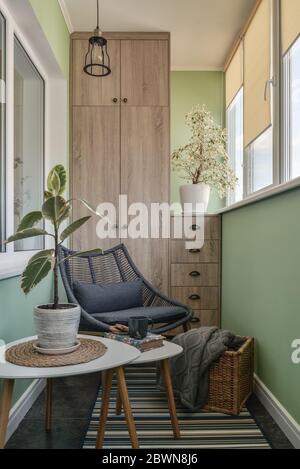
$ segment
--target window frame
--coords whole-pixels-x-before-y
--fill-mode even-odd
[[[241,93],[242,95],[241,99],[242,105],[242,110],[244,110],[244,90],[243,85],[238,91],[231,102],[228,106],[226,110],[226,119],[227,125],[228,137],[230,136],[229,127],[229,123],[232,123],[232,118],[230,112],[236,103],[238,98]],[[237,145],[231,143],[229,137],[227,140],[227,151],[229,158],[230,164],[233,169],[235,169],[236,162],[235,155],[233,160],[231,149]],[[230,206],[241,201],[236,201],[236,191],[234,190],[229,192],[228,199]],[[242,113],[242,129],[244,122],[244,117],[243,111]],[[242,168],[244,168],[244,159],[242,155]],[[243,195],[244,193],[244,181],[242,181],[243,187]],[[243,201],[244,195],[242,199]],[[244,169],[243,172],[244,174]]]
[[[0,156],[0,187],[2,204],[0,206],[0,218],[2,230],[1,228],[0,232],[0,240],[5,239],[6,229],[6,215],[7,211],[6,202],[6,157],[7,157],[6,144],[7,111],[6,106],[6,99],[5,102],[5,106],[3,114],[3,119],[2,128],[0,128],[0,137],[3,138],[3,155]],[[0,10],[0,14],[1,22],[3,19],[3,24],[4,32],[3,30],[4,40],[4,71],[3,75],[4,85],[4,97],[6,94],[7,68],[6,45],[7,38],[6,35],[7,28],[6,19]],[[2,245],[0,247],[0,253],[6,253],[6,247]]]
[[[284,146],[283,112],[284,108],[283,83],[283,63],[281,41],[281,2],[276,0],[272,0],[271,20],[271,33],[272,37],[271,44],[271,56],[270,79],[274,80],[273,84],[270,84],[268,90],[271,95],[270,101],[271,103],[271,109],[273,136],[273,183],[256,191],[252,191],[251,158],[251,146],[254,142],[250,143],[244,150],[244,178],[243,182],[244,190],[244,195],[243,200],[236,203],[230,204],[230,197],[227,197],[227,203],[224,211],[232,207],[239,206],[249,203],[257,199],[261,200],[265,193],[266,197],[273,191],[276,193],[281,190],[281,186],[286,183],[294,187],[294,179],[286,179],[286,150]],[[268,131],[268,126],[255,140],[261,137],[264,132]]]
[[[44,129],[43,156],[43,182],[45,188],[45,169],[47,165],[48,157],[47,141],[48,137],[48,108],[49,98],[48,94],[49,82],[49,78],[36,52],[30,45],[17,25],[12,15],[5,6],[1,4],[0,11],[5,20],[6,28],[5,32],[6,40],[6,115],[5,138],[5,206],[5,239],[14,233],[14,42],[15,36],[42,78],[44,83],[44,96],[43,125]],[[0,280],[19,275],[29,259],[38,251],[35,250],[14,252],[14,243],[6,245],[5,251],[0,253]],[[49,242],[46,238],[45,243],[45,248],[49,247]]]
[[[281,18],[279,1],[272,0],[271,5],[271,50],[270,75],[269,79],[274,81],[266,89],[270,95],[271,119],[271,125],[267,128],[252,142],[244,149],[244,199],[257,195],[276,187],[281,183],[280,168],[280,148],[281,144],[280,129],[280,111],[281,77],[280,65],[281,39],[281,30],[280,26]],[[273,175],[273,182],[267,186],[253,192],[253,174],[252,169],[253,157],[253,144],[267,132],[272,127],[273,143],[272,147]]]
[[[46,82],[39,69],[33,61],[31,57],[23,45],[21,41],[16,33],[14,33],[14,48],[17,41],[18,46],[22,51],[29,61],[31,65],[36,72],[39,77],[41,78],[43,86],[42,99],[43,110],[42,117],[42,162],[41,164],[42,168],[41,175],[41,179],[42,183],[40,188],[42,196],[45,189],[45,148],[46,150],[45,142],[46,126],[45,128],[46,114],[46,101],[45,96]],[[43,237],[42,245],[42,249],[33,250],[29,250],[13,251],[16,252],[28,252],[32,253],[40,250],[45,248],[45,243],[46,239]],[[45,227],[45,222],[43,221],[42,229],[46,228]]]
[[[292,50],[298,42],[300,47],[300,32],[299,34],[284,55],[281,56],[282,64],[282,100],[281,104],[282,124],[282,165],[283,169],[282,176],[282,182],[288,182],[300,178],[300,176],[292,177],[292,165],[291,156],[292,152],[291,150],[292,142],[290,137],[291,133],[290,125],[291,119],[291,95],[290,90],[291,64],[289,58]]]

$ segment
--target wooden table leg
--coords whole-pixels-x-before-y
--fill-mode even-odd
[[[170,369],[169,362],[168,358],[160,362],[161,368],[162,373],[165,384],[168,402],[169,409],[172,425],[174,438],[180,438],[180,430],[177,417],[176,408],[173,390]]]
[[[128,393],[125,377],[124,371],[122,367],[117,368],[118,388],[120,395],[121,401],[123,405],[124,412],[127,424],[130,437],[131,443],[133,449],[139,449],[139,444],[138,439],[136,431],[135,422],[133,417],[130,403]]]
[[[103,384],[102,401],[100,417],[96,443],[96,449],[102,449],[104,440],[105,429],[107,418],[108,413],[110,396],[112,384],[113,370],[108,370],[105,375],[105,379]]]
[[[117,390],[116,407],[116,415],[121,415],[122,411],[122,402],[121,398],[120,389],[118,385],[117,386]]]
[[[52,429],[52,410],[53,384],[53,380],[50,378],[47,379],[46,392],[46,409],[45,424],[45,428],[46,432],[50,432]]]
[[[1,401],[0,408],[0,449],[4,449],[6,437],[7,428],[9,417],[9,413],[11,406],[12,396],[14,384],[14,380],[10,379],[5,379],[3,383],[3,388]]]

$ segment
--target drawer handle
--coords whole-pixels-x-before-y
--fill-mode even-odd
[[[190,249],[189,252],[193,254],[200,253],[201,251],[201,249]]]
[[[193,271],[188,274],[192,277],[199,277],[201,275],[200,272],[196,271]]]
[[[200,323],[200,318],[194,317],[192,318],[191,318],[190,322],[193,323]]]
[[[191,231],[196,231],[200,230],[200,226],[196,224],[193,224],[190,228],[193,230]]]
[[[189,296],[189,299],[192,300],[200,300],[200,296],[196,294],[193,294]]]

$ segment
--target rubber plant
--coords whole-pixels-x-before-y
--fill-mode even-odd
[[[61,230],[61,226],[69,217],[71,213],[73,201],[78,200],[91,212],[96,213],[89,203],[81,199],[73,199],[67,200],[62,196],[66,188],[67,180],[66,169],[61,165],[56,165],[50,172],[47,179],[47,189],[44,193],[44,202],[40,211],[33,211],[24,216],[19,225],[16,233],[8,238],[5,242],[5,244],[33,237],[44,236],[53,238],[53,247],[36,253],[29,261],[21,277],[21,287],[26,295],[48,275],[52,270],[54,278],[53,301],[52,309],[59,310],[58,280],[58,274],[59,262],[63,262],[71,257],[92,253],[102,253],[101,249],[97,249],[77,252],[60,261],[58,254],[59,246],[92,217],[86,216],[75,221],[70,224],[65,228]],[[39,228],[34,226],[46,219],[52,223],[52,232],[48,232],[43,228]]]

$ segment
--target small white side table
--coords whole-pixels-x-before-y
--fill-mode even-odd
[[[128,396],[127,387],[124,374],[123,366],[133,361],[139,357],[140,353],[136,348],[120,342],[100,337],[80,335],[78,337],[102,342],[107,348],[106,353],[101,357],[90,362],[82,364],[68,366],[44,368],[34,368],[15,365],[8,362],[0,363],[0,379],[4,379],[2,397],[0,405],[0,448],[4,448],[14,383],[15,379],[34,379],[47,378],[46,430],[51,430],[52,388],[52,379],[67,376],[80,375],[109,370],[109,376],[116,370],[118,381],[118,385],[129,431],[132,445],[134,448],[138,448],[138,441],[136,433],[135,425]],[[104,435],[108,409],[108,402],[104,394],[100,418],[97,447],[101,448],[103,444]],[[36,336],[9,343],[6,348],[25,342],[36,339]]]
[[[165,384],[169,410],[173,431],[174,439],[180,438],[180,433],[173,390],[170,369],[169,362],[169,358],[176,356],[182,353],[183,351],[182,347],[176,344],[164,340],[164,346],[143,353],[134,361],[130,363],[130,365],[143,364],[154,362],[160,362],[161,371]],[[118,391],[116,407],[116,414],[120,415],[122,411],[122,390],[118,383]],[[110,394],[111,383],[110,381],[109,388],[105,391]],[[126,409],[124,408],[125,415]],[[106,389],[106,382],[105,387]]]

